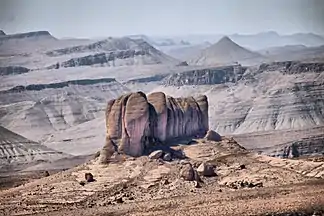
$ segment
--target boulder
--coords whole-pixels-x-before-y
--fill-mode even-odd
[[[214,167],[212,165],[204,163],[203,163],[197,168],[197,172],[202,175],[208,177],[215,176],[216,174],[214,170]]]
[[[93,175],[90,173],[85,173],[85,178],[87,182],[93,182],[94,180]]]
[[[44,174],[45,178],[46,177],[50,176],[49,172],[47,171],[45,171]]]
[[[157,151],[153,151],[149,156],[150,159],[158,159],[162,156],[163,152],[162,150],[155,150]]]
[[[184,165],[181,170],[180,173],[180,175],[184,180],[189,181],[194,181],[195,179],[195,171],[190,163],[185,165]]]
[[[222,137],[216,132],[212,130],[209,130],[206,134],[204,138],[207,140],[212,141],[218,142],[222,140]]]
[[[166,153],[163,157],[163,160],[166,161],[171,161],[172,159],[172,157],[170,153]]]

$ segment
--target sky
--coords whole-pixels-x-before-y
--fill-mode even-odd
[[[142,34],[153,36],[201,34],[253,34],[268,31],[275,31],[281,34],[290,34],[299,32],[324,34],[324,0],[318,0],[203,0],[0,0],[0,28],[9,34],[23,32],[46,30],[57,37],[77,37],[81,38],[115,36]]]

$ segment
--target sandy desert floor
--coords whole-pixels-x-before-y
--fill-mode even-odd
[[[201,139],[190,145],[179,144],[163,148],[164,152],[172,152],[173,160],[169,162],[161,160],[151,159],[146,155],[135,159],[121,156],[117,156],[107,165],[100,164],[94,159],[82,165],[38,179],[25,182],[20,186],[0,191],[0,215],[7,215],[314,215],[322,215],[324,208],[324,163],[320,160],[297,160],[273,158],[247,151],[231,139],[225,139],[220,142],[214,142]],[[196,169],[202,162],[214,165],[217,176],[211,177],[200,176],[202,181],[197,188],[196,183],[182,179],[179,174],[185,165],[189,163]],[[86,172],[91,172],[96,181],[80,185]],[[178,155],[181,151],[182,158]]]

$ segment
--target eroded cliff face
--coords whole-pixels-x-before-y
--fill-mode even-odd
[[[163,143],[176,138],[198,136],[204,136],[209,127],[208,120],[208,101],[206,96],[200,96],[196,99],[192,97],[184,98],[177,98],[169,97],[161,92],[156,92],[152,93],[147,96],[141,92],[137,92],[121,96],[114,100],[109,101],[106,110],[106,115],[107,143],[114,143],[117,147],[118,151],[133,156],[139,156],[143,154],[145,148],[156,142]]]

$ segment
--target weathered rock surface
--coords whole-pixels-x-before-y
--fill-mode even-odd
[[[147,96],[141,92],[124,95],[114,100],[109,101],[106,110],[106,121],[107,135],[118,147],[118,151],[133,156],[139,156],[143,154],[144,149],[154,142],[159,142],[163,143],[170,140],[177,138],[199,136],[204,136],[209,127],[208,118],[208,102],[206,96],[201,96],[196,99],[192,97],[184,98],[179,98],[167,97],[161,92],[153,93]]]
[[[44,84],[33,84],[25,86],[20,85],[4,91],[0,91],[0,94],[23,92],[24,91],[39,91],[47,89],[60,89],[65,87],[69,87],[71,85],[77,85],[84,86],[89,85],[102,84],[115,82],[117,81],[113,78],[103,78],[99,79],[89,79],[75,80],[71,80],[63,82],[52,83]]]
[[[99,158],[99,162],[102,164],[106,164],[110,161],[109,160],[115,151],[115,145],[112,140],[108,137],[106,137],[106,142],[103,148],[101,149]]]

